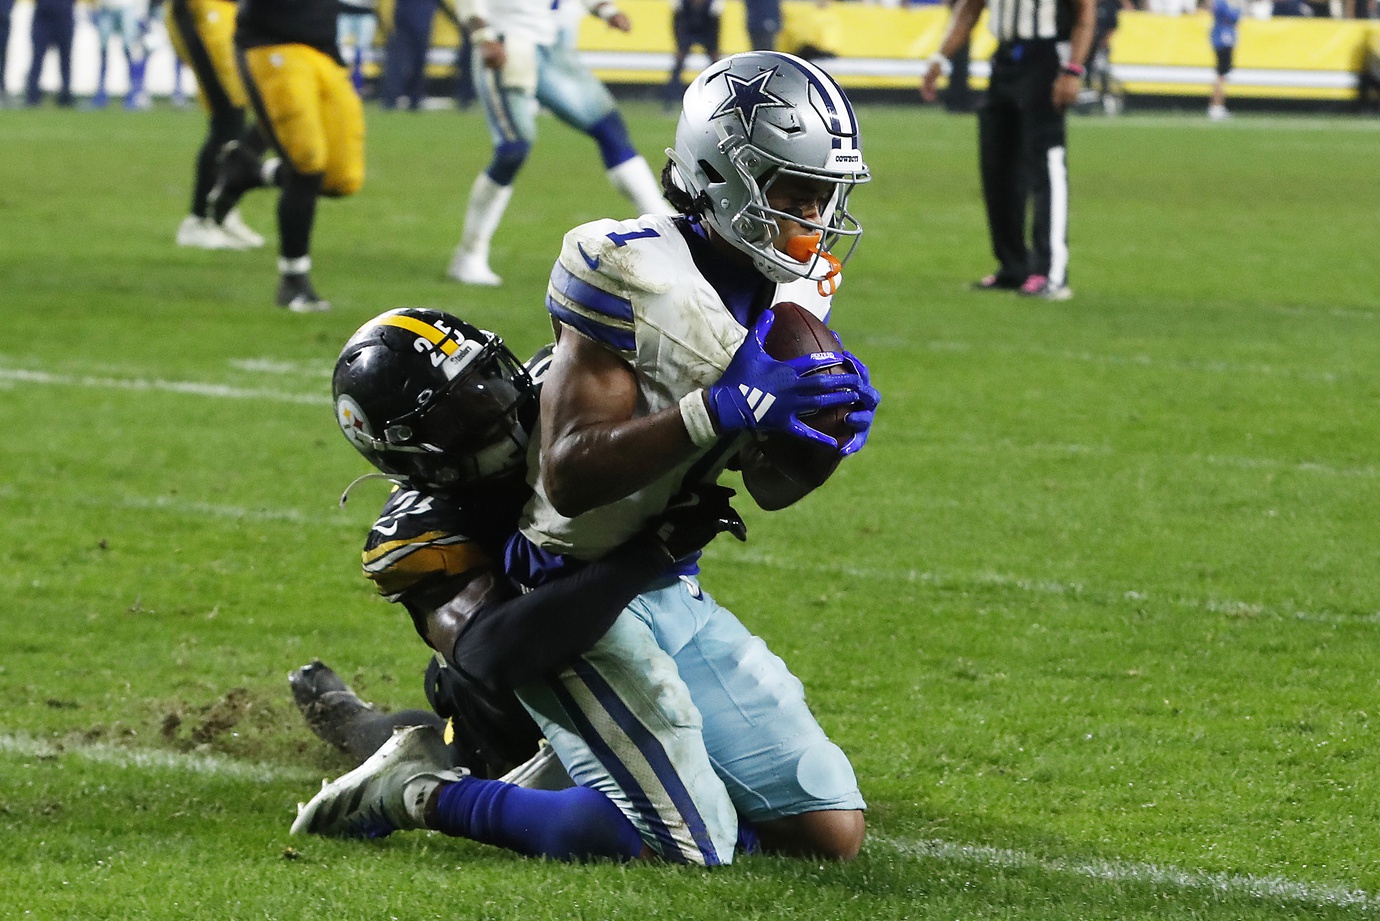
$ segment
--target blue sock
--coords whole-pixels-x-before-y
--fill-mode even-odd
[[[631,141],[625,124],[619,112],[615,110],[589,128],[588,132],[598,145],[604,165],[608,170],[638,155]]]
[[[637,829],[605,795],[591,788],[575,787],[560,791],[531,790],[505,782],[468,777],[458,782],[444,785],[440,790],[432,827],[445,834],[501,847],[529,856],[539,856],[564,861],[596,859],[634,860],[644,847]]]

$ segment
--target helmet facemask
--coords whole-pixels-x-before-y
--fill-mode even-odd
[[[526,379],[526,371],[514,361],[504,370],[501,354],[478,357],[473,367],[429,394],[417,410],[391,421],[383,430],[379,451],[396,473],[414,482],[446,489],[461,488],[525,468],[528,433],[523,423],[524,409],[532,397],[529,387],[516,387],[502,372]]]

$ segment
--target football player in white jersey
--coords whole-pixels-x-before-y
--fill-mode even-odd
[[[610,183],[632,203],[635,213],[670,212],[648,162],[636,150],[609,91],[580,60],[572,45],[559,39],[560,20],[552,0],[459,0],[456,8],[473,44],[472,67],[476,95],[484,107],[494,152],[491,161],[475,179],[468,199],[462,235],[448,269],[448,277],[466,284],[494,286],[502,281],[489,265],[489,247],[512,196],[514,183],[536,138],[536,115],[539,104],[596,142]],[[626,32],[630,27],[629,18],[608,0],[588,7],[613,27]]]
[[[567,233],[546,297],[559,339],[542,397],[539,449],[530,461],[535,493],[508,556],[509,575],[534,585],[598,558],[627,539],[687,485],[713,481],[730,462],[742,467],[745,487],[764,508],[781,508],[807,491],[779,476],[754,448],[753,434],[782,431],[828,444],[847,456],[863,447],[878,399],[862,363],[846,352],[781,362],[766,356],[762,342],[773,320],[766,307],[791,299],[827,316],[841,267],[862,230],[846,209],[851,188],[868,179],[853,107],[835,81],[818,67],[787,54],[752,52],[724,59],[701,74],[688,89],[663,185],[682,214],[586,224]],[[707,864],[731,860],[731,843],[743,827],[754,831],[765,849],[847,859],[856,854],[864,836],[863,803],[850,763],[809,713],[800,683],[779,659],[698,586],[693,565],[682,565],[632,603],[601,641],[550,686],[520,695],[576,782],[601,789],[624,809],[648,840],[676,814],[694,816],[703,830],[697,857]],[[799,417],[828,406],[847,406],[854,435],[841,444],[802,423]],[[821,363],[842,361],[851,373],[811,377]],[[753,392],[775,398],[749,402]]]
[[[119,35],[128,66],[129,87],[124,102],[125,108],[130,110],[148,108],[149,100],[144,88],[144,76],[148,51],[146,37],[149,9],[147,0],[99,0],[91,15],[97,31],[99,50],[97,88],[91,100],[93,108],[103,108],[108,104],[107,81],[109,42],[114,35]]]

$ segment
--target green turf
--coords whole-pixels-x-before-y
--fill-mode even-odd
[[[341,511],[339,490],[366,467],[334,430],[328,374],[339,345],[369,315],[404,303],[444,308],[500,332],[523,354],[549,335],[540,295],[564,229],[623,209],[588,142],[548,118],[494,247],[500,290],[461,289],[442,278],[470,182],[489,154],[478,113],[369,113],[369,183],[355,199],[322,203],[314,248],[316,286],[337,305],[330,315],[293,316],[273,308],[274,254],[183,251],[173,246],[204,121],[195,113],[0,111],[0,504],[7,539],[0,550],[0,918],[137,918],[1213,918],[1346,917],[1380,910],[1376,633],[1380,625],[1380,467],[1374,455],[1380,351],[1373,121],[1135,116],[1071,122],[1073,301],[1051,304],[965,290],[989,269],[970,120],[917,109],[862,110],[873,183],[853,201],[868,231],[837,302],[834,326],[871,367],[885,397],[869,447],[802,505],[771,516],[746,506],[751,542],[710,548],[705,584],[792,664],[823,724],[852,757],[871,808],[869,845],[848,867],[755,858],[711,874],[665,867],[555,866],[428,834],[365,845],[288,837],[293,804],[346,765],[301,726],[283,677],[318,655],[387,707],[419,706],[425,652],[404,614],[374,598],[358,572],[358,550],[382,489],[364,485]],[[635,140],[654,163],[675,125],[649,105],[627,109]],[[247,221],[272,236],[273,199],[261,194],[245,203]]]

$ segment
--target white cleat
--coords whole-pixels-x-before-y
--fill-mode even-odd
[[[289,832],[294,835],[309,833],[333,837],[372,838],[383,837],[395,831],[425,827],[422,818],[425,803],[440,783],[461,781],[470,772],[455,765],[452,751],[436,728],[411,725],[400,729],[372,756],[357,768],[332,782],[326,783],[311,801],[301,806]]]
[[[457,249],[448,268],[447,277],[465,284],[480,286],[495,287],[502,284],[502,279],[490,269],[484,257]]]
[[[200,218],[190,214],[180,223],[176,236],[176,243],[180,246],[212,250],[242,250],[248,248],[246,244],[232,237],[224,229],[207,218]]]
[[[260,234],[251,229],[244,221],[237,207],[231,210],[219,226],[222,231],[232,239],[240,242],[244,248],[252,249],[262,247],[266,239]]]

